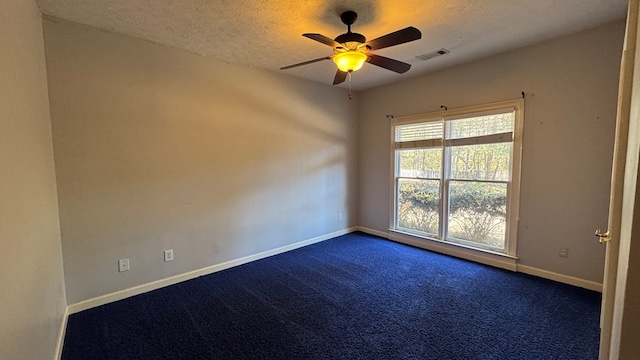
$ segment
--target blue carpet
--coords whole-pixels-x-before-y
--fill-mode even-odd
[[[360,233],[353,233],[303,248],[74,314],[69,317],[62,359],[406,359],[598,359],[600,293],[590,291],[522,274],[502,270],[410,247]]]

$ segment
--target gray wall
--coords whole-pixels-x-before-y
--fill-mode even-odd
[[[68,300],[69,304],[335,232],[356,225],[357,99],[349,101],[344,90],[262,70],[230,65],[183,51],[94,28],[45,17],[44,26],[63,249]],[[130,258],[131,271],[118,274],[117,259]],[[174,249],[175,261],[163,263],[163,249]]]
[[[616,110],[617,88],[625,22],[617,22],[604,26],[491,57],[361,93],[359,104],[359,225],[384,232],[389,226],[390,157],[389,152],[390,125],[385,115],[401,116],[437,111],[443,105],[453,108],[519,98],[521,91],[526,91],[525,117],[518,245],[519,264],[595,282],[603,281],[604,247],[598,244],[593,234],[596,228],[606,228]],[[560,247],[569,247],[569,259],[558,258]]]
[[[0,4],[0,229],[0,242],[3,256],[0,264],[0,359],[49,359],[53,358],[66,304],[65,300],[53,154],[47,90],[41,16],[35,1],[3,0]]]

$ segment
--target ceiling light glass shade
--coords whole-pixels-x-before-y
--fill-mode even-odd
[[[359,51],[350,50],[345,52],[339,53],[334,56],[333,59],[339,70],[345,72],[349,72],[359,70],[367,59],[367,55]]]

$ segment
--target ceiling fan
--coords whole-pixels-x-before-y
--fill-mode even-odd
[[[349,28],[347,32],[338,36],[334,39],[315,33],[305,33],[303,36],[322,43],[332,47],[334,52],[332,55],[282,67],[281,70],[288,69],[325,60],[333,59],[338,68],[334,78],[333,85],[339,84],[345,81],[347,75],[360,69],[365,62],[399,73],[405,73],[410,69],[411,65],[407,63],[382,56],[374,54],[371,51],[389,47],[417,40],[421,38],[421,33],[416,27],[408,27],[388,34],[369,41],[361,34],[351,32],[351,25],[357,20],[357,13],[353,11],[346,11],[341,14],[341,20]]]

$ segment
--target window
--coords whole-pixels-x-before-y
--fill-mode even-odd
[[[518,204],[522,130],[523,101],[517,100],[438,113],[395,119],[392,123],[393,195],[392,230],[425,238],[508,255],[515,256],[515,250]]]

